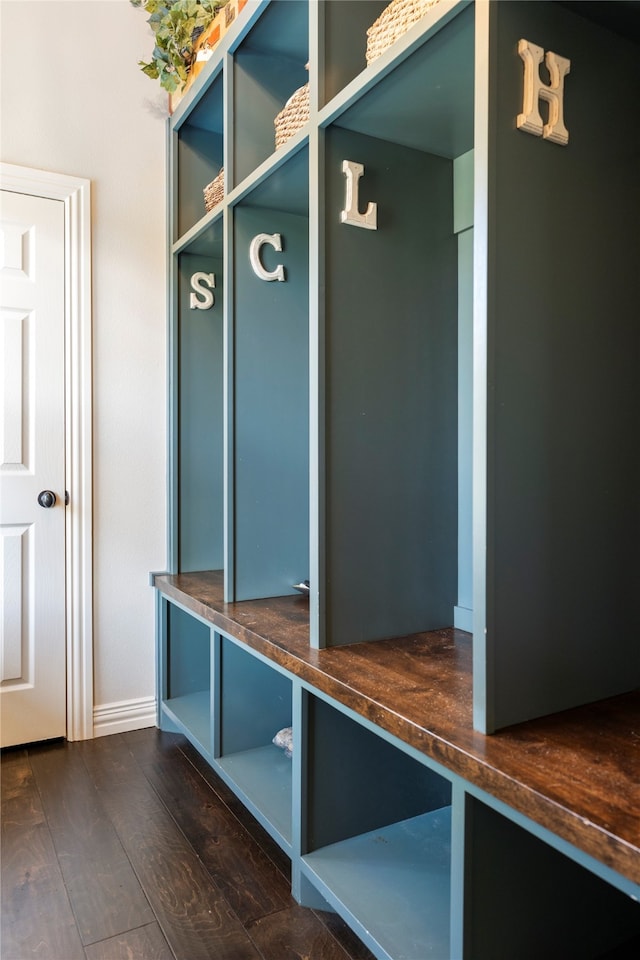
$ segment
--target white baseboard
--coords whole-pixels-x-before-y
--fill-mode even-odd
[[[94,708],[93,715],[93,735],[97,737],[136,730],[156,725],[156,697],[147,697],[139,699],[124,701],[101,705]]]

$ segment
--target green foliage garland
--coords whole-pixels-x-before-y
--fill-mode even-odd
[[[227,0],[130,0],[133,6],[143,8],[149,15],[148,22],[155,36],[155,45],[150,62],[138,61],[142,71],[151,78],[159,80],[161,86],[171,94],[182,87],[187,79],[194,54],[194,43],[210,23],[219,9],[224,6]]]

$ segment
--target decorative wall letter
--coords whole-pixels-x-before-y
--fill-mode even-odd
[[[569,133],[564,124],[563,111],[564,79],[570,72],[571,61],[550,51],[545,52],[542,48],[522,38],[518,44],[518,52],[524,64],[524,85],[522,113],[517,116],[517,128],[565,146],[569,139]],[[545,99],[549,105],[548,124],[543,124],[539,109],[539,99]],[[543,57],[550,76],[550,84],[546,85],[540,80],[539,69]]]
[[[214,294],[210,288],[215,288],[215,277],[214,273],[197,272],[191,276],[191,286],[193,291],[190,295],[190,308],[203,310],[211,308],[214,303]],[[201,300],[198,295],[202,298]]]
[[[251,265],[256,275],[261,279],[267,281],[271,281],[276,280],[281,281],[285,281],[284,266],[280,263],[271,273],[265,269],[260,259],[260,251],[263,245],[267,244],[271,246],[278,252],[283,251],[281,234],[258,234],[252,241],[250,245],[249,257]]]
[[[377,204],[369,202],[365,213],[360,213],[358,209],[359,203],[359,179],[364,173],[364,166],[359,163],[343,159],[342,170],[346,177],[345,202],[345,209],[341,210],[340,218],[341,222],[367,229],[377,230]]]

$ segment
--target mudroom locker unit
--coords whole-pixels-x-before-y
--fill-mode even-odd
[[[169,572],[152,576],[158,611],[158,725],[184,733],[292,859],[292,892],[300,903],[337,910],[380,960],[592,960],[633,955],[640,941],[640,269],[637,220],[640,209],[640,52],[636,35],[599,19],[602,4],[498,0],[418,2],[420,18],[395,30],[402,0],[248,0],[169,120],[170,403]],[[202,193],[216,179],[225,187],[211,207]]]

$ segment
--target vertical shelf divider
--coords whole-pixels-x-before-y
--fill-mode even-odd
[[[327,577],[324,529],[322,523],[325,512],[325,491],[324,473],[321,468],[325,452],[325,390],[324,283],[325,259],[324,253],[325,233],[323,212],[324,199],[325,135],[323,129],[314,127],[311,132],[309,149],[310,177],[309,213],[310,231],[309,353],[310,405],[310,642],[313,647],[323,647],[326,629],[326,593],[324,586]]]
[[[218,631],[212,629],[211,658],[212,724],[212,755],[214,762],[219,759],[221,752],[221,708],[222,700],[221,677],[221,648],[222,638]]]
[[[493,665],[488,662],[489,652],[486,639],[487,607],[492,601],[487,592],[488,581],[487,560],[487,472],[489,465],[487,453],[487,377],[490,372],[490,345],[488,339],[487,277],[489,268],[486,239],[488,232],[491,185],[494,175],[488,165],[489,139],[489,107],[496,92],[489,88],[489,59],[491,55],[490,3],[476,4],[475,21],[474,164],[473,327],[474,331],[473,360],[473,480],[472,491],[473,541],[472,555],[473,569],[473,713],[475,729],[486,732],[493,729],[491,692],[488,688],[493,674]]]
[[[236,294],[234,279],[235,257],[233,238],[233,221],[235,214],[234,207],[227,205],[224,211],[223,227],[224,235],[223,239],[225,252],[224,272],[226,296],[224,306],[224,368],[223,372],[224,386],[224,520],[224,592],[225,600],[230,601],[235,598],[235,539],[234,535],[235,523],[234,468],[235,457],[234,442],[233,397],[235,385],[233,350],[235,332],[234,317],[234,306]]]
[[[166,324],[167,336],[167,418],[168,440],[167,485],[168,516],[167,529],[167,558],[169,571],[175,573],[178,569],[178,534],[179,526],[178,503],[178,484],[177,477],[179,466],[178,396],[177,320],[178,316],[178,264],[177,255],[173,253],[173,239],[175,235],[177,216],[177,141],[169,120],[167,124],[167,146],[168,168],[167,173],[170,186],[167,201],[167,278],[168,312]]]

